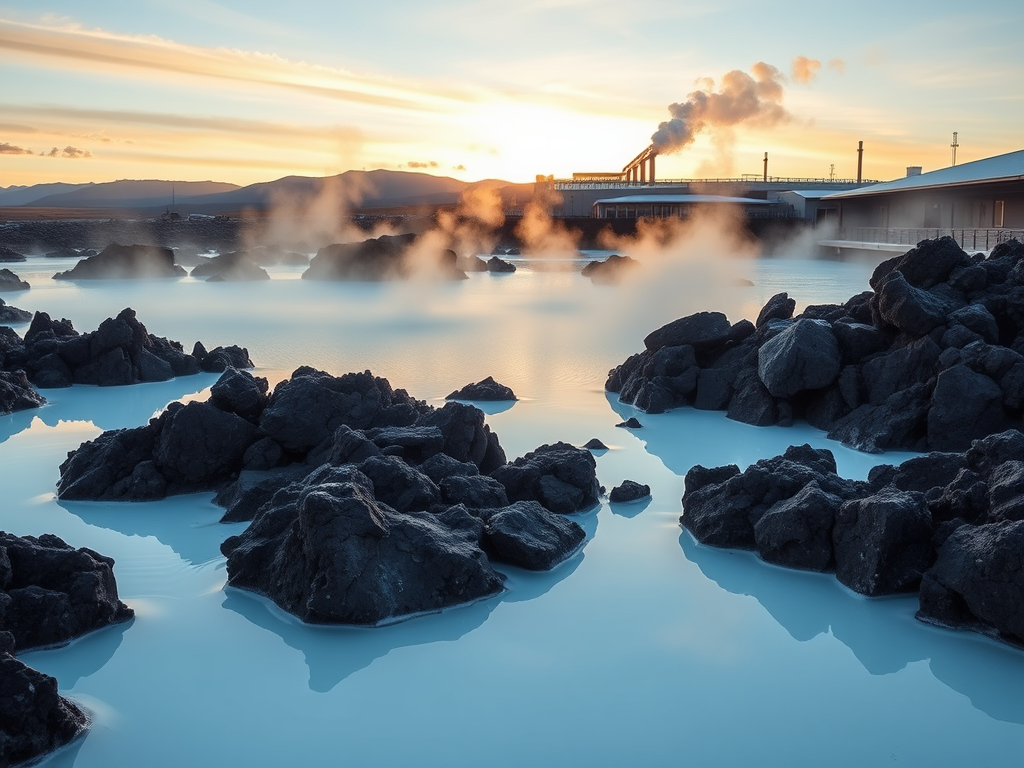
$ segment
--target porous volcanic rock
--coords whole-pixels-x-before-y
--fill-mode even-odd
[[[57,495],[65,499],[127,501],[161,498],[166,495],[219,489],[236,480],[243,469],[270,469],[295,463],[311,464],[310,470],[324,463],[362,463],[384,454],[414,466],[441,452],[486,474],[506,464],[506,457],[494,433],[486,426],[483,413],[470,405],[454,402],[436,410],[368,372],[335,376],[303,366],[267,396],[267,383],[246,372],[230,368],[214,386],[207,402],[175,403],[142,428],[107,431],[70,454],[62,465]]]
[[[637,269],[641,265],[638,261],[628,256],[621,256],[617,254],[613,254],[603,261],[592,261],[583,267],[581,274],[590,278],[593,283],[599,285],[616,285]]]
[[[627,503],[636,501],[647,498],[652,494],[649,485],[639,483],[635,481],[626,479],[620,485],[613,488],[609,495],[609,501],[613,503]]]
[[[806,446],[789,448],[783,456],[759,461],[743,472],[734,466],[707,469],[698,465],[687,473],[681,522],[702,544],[755,549],[764,560],[788,567],[834,572],[839,580],[853,590],[869,596],[918,591],[920,603],[919,619],[943,626],[981,632],[1014,645],[1024,644],[1024,434],[1014,429],[977,439],[966,452],[935,452],[911,459],[899,466],[880,465],[872,469],[866,482],[846,480],[837,475],[831,453]]]
[[[501,508],[487,511],[483,528],[482,545],[496,560],[534,571],[548,571],[580,550],[586,538],[585,532],[576,522],[559,515],[552,514],[537,501],[519,501]]]
[[[0,371],[0,416],[16,411],[39,407],[46,403],[45,399],[31,387],[24,371]]]
[[[100,279],[181,278],[187,274],[183,268],[175,264],[173,251],[169,248],[147,245],[133,245],[125,246],[112,242],[99,253],[81,260],[70,270],[55,274],[54,279],[63,280]]]
[[[56,536],[47,533],[39,537],[21,537],[0,531],[0,626],[12,635],[17,650],[60,645],[93,630],[132,619],[134,612],[119,600],[113,573],[113,560],[86,548],[74,549]]]
[[[209,354],[198,342],[193,355],[185,353],[180,343],[150,334],[130,307],[102,322],[95,332],[79,334],[68,319],[54,320],[45,312],[36,312],[23,340],[15,336],[4,341],[0,364],[6,371],[24,371],[34,385],[41,388],[67,387],[73,383],[109,386],[168,380],[177,376],[196,374],[202,370],[223,370],[228,361],[240,367],[253,367],[246,351],[236,347],[220,348]]]
[[[261,593],[305,622],[374,626],[486,598],[503,592],[503,578],[492,569],[479,543],[479,532],[472,527],[448,526],[443,517],[424,512],[399,513],[374,497],[373,484],[356,470],[326,466],[306,479],[295,499],[262,509],[245,533],[228,538],[221,547],[227,558],[228,585]]]
[[[795,301],[784,292],[771,297],[759,313],[756,324],[743,320],[732,325],[722,313],[702,312],[671,322],[644,338],[644,349],[609,372],[605,387],[622,401],[653,414],[683,406],[726,411],[729,418],[756,425],[788,425],[801,418],[852,448],[869,452],[892,450],[965,451],[975,439],[1021,425],[1024,414],[1024,246],[1014,240],[996,247],[987,258],[968,256],[950,237],[923,241],[914,249],[880,264],[870,279],[871,288],[841,304],[809,306],[794,318]]]
[[[10,634],[0,631],[0,765],[9,766],[28,763],[71,742],[89,727],[89,718],[76,704],[59,695],[57,679],[29,667],[12,655],[13,645]]]
[[[512,501],[537,500],[549,511],[563,514],[586,511],[598,504],[600,489],[596,476],[596,462],[590,452],[562,442],[546,444],[523,456],[491,472],[491,476],[505,487],[508,497]]]
[[[27,290],[31,289],[29,283],[20,279],[15,273],[3,267],[0,271],[0,292],[10,292]]]
[[[512,389],[497,382],[490,376],[479,382],[468,384],[461,389],[454,391],[446,397],[446,400],[491,401],[513,401],[518,400]]]

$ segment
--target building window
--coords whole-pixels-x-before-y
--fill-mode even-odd
[[[994,203],[993,212],[993,227],[998,228],[1002,228],[1004,225],[1004,201],[1000,200],[996,200]]]
[[[985,228],[988,224],[988,219],[987,217],[988,213],[987,202],[982,201],[980,204],[979,217],[978,221],[980,226]]]

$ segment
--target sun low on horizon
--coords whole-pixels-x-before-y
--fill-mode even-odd
[[[176,2],[0,3],[0,187],[56,182],[101,182],[122,179],[214,180],[242,185],[293,175],[321,176],[362,169],[416,171],[469,181],[492,178],[525,183],[540,175],[618,171],[681,114],[692,120],[694,103],[707,102],[696,129],[659,155],[660,178],[733,178],[760,172],[767,152],[772,176],[847,179],[855,174],[857,142],[864,141],[866,178],[899,178],[911,164],[933,170],[950,164],[950,136],[958,131],[961,162],[1021,149],[1024,97],[1012,90],[1024,68],[1007,28],[1024,19],[1024,11],[1009,2],[981,3],[990,13],[949,3],[862,4],[839,23],[823,14],[772,11],[747,0],[724,1],[713,8],[651,0],[625,7],[605,0],[536,0],[511,6],[486,0],[458,0],[428,7],[402,1],[381,9],[297,0],[287,5],[186,0]],[[761,100],[756,108],[737,112],[748,97]],[[983,54],[963,40],[984,40]]]

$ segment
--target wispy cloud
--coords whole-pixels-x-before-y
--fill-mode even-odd
[[[62,68],[73,62],[78,66],[148,77],[155,71],[165,75],[207,78],[285,88],[341,101],[405,110],[446,112],[477,100],[473,92],[439,87],[435,84],[407,82],[359,75],[334,68],[290,60],[271,54],[222,48],[203,48],[169,41],[156,36],[125,36],[98,30],[88,30],[64,21],[58,25],[30,24],[0,19],[0,52],[7,56],[40,58]]]
[[[4,141],[3,143],[0,143],[0,154],[13,155],[25,155],[32,154],[32,150],[13,145]]]

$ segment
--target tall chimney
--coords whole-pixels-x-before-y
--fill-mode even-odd
[[[655,181],[655,159],[656,155],[652,152],[649,159],[649,180],[652,185]]]
[[[857,183],[861,183],[862,181],[863,148],[863,141],[858,141],[858,153],[857,176]]]
[[[768,152],[764,152],[763,169],[763,181],[766,182],[768,181]]]

